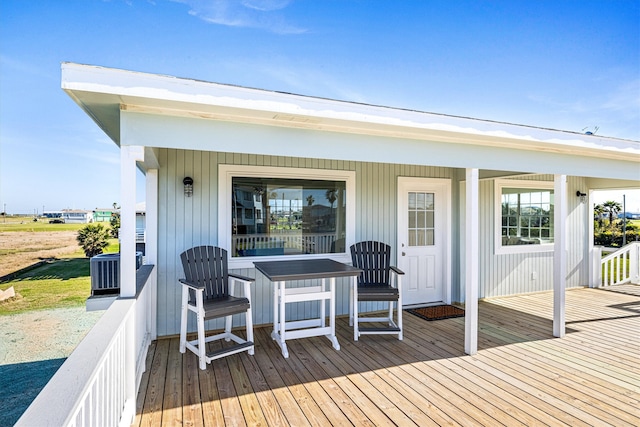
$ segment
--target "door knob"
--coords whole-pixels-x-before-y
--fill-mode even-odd
[[[406,253],[404,252],[402,252],[402,256],[406,256]]]

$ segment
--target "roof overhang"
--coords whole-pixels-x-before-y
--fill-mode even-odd
[[[640,142],[600,136],[460,117],[296,95],[159,75],[70,63],[62,63],[62,88],[98,125],[116,144],[120,144],[120,110],[153,114],[188,117],[212,120],[387,137],[506,148],[529,151],[542,151],[627,161],[640,161]],[[175,148],[181,148],[178,141]]]

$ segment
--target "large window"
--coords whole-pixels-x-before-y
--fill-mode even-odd
[[[227,247],[231,260],[242,264],[258,257],[285,257],[289,259],[293,257],[324,256],[345,257],[347,242],[353,242],[354,198],[353,193],[355,174],[351,172],[290,168],[255,167],[220,165],[220,209],[219,234],[220,244]]]
[[[530,252],[552,250],[554,232],[553,227],[554,198],[553,189],[553,183],[536,181],[496,180],[496,189],[495,196],[497,204],[496,209],[496,229],[497,233],[496,246],[496,252],[500,253],[521,252]]]

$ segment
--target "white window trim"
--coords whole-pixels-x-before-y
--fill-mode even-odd
[[[331,181],[344,181],[346,188],[346,225],[345,252],[333,254],[313,254],[267,256],[234,258],[229,255],[229,269],[254,268],[253,261],[286,260],[324,258],[329,258],[339,262],[350,263],[351,259],[347,249],[355,242],[356,196],[356,171],[295,168],[260,166],[230,165],[219,164],[218,172],[218,245],[230,252],[232,235],[231,222],[232,177],[257,177],[322,180]]]
[[[501,233],[502,227],[502,188],[520,188],[543,189],[554,190],[554,183],[550,181],[536,181],[522,180],[496,179],[494,185],[494,247],[495,254],[516,254],[529,253],[554,252],[554,243],[544,243],[536,245],[519,245],[503,246]],[[554,204],[557,197],[554,193]],[[555,230],[554,232],[554,240],[555,238]]]

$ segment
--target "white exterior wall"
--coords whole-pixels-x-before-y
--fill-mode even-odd
[[[197,113],[191,117],[182,117],[121,111],[122,133],[127,135],[126,144],[168,148],[179,148],[206,151],[235,152],[268,155],[416,165],[428,165],[461,168],[473,167],[481,170],[510,170],[552,174],[560,173],[570,176],[587,176],[595,178],[638,180],[638,164],[632,156],[625,160],[616,160],[604,157],[600,158],[583,155],[578,147],[570,153],[563,153],[552,150],[528,150],[531,141],[523,141],[520,147],[498,147],[488,144],[492,140],[489,136],[486,145],[447,142],[443,139],[420,140],[401,136],[362,135],[357,133],[337,132],[324,129],[322,125],[312,129],[296,128],[296,122],[285,122],[291,127],[269,126],[241,122],[235,123],[219,120],[196,119]]]
[[[91,212],[63,212],[62,218],[65,222],[69,224],[74,224],[91,223],[93,216]]]
[[[480,281],[479,297],[483,298],[552,290],[553,286],[553,245],[549,252],[522,254],[495,254],[495,221],[494,180],[485,180],[480,183]],[[588,282],[588,224],[588,202],[583,205],[575,195],[577,189],[584,193],[586,186],[584,178],[568,177],[568,184],[568,245],[567,287],[587,286]],[[553,175],[540,175],[539,176],[519,177],[519,180],[553,181]]]
[[[218,243],[217,229],[218,219],[217,194],[218,164],[248,165],[343,170],[356,171],[356,240],[380,240],[392,245],[392,259],[396,259],[397,209],[397,176],[404,176],[452,179],[453,202],[464,195],[458,194],[460,170],[455,169],[423,166],[313,159],[231,153],[161,149],[159,153],[160,170],[159,187],[158,336],[176,334],[179,329],[180,294],[177,279],[182,276],[179,254],[184,250],[193,246]],[[494,255],[494,189],[492,180],[483,180],[480,185],[480,298],[549,290],[553,288],[553,253]],[[585,286],[588,280],[587,249],[587,204],[580,204],[578,197],[569,197],[569,286]],[[255,325],[272,323],[273,303],[271,283],[253,269],[243,269],[235,272],[257,279],[253,289]],[[464,299],[459,275],[460,251],[458,223],[461,210],[455,202],[452,210],[454,229],[452,239],[452,301],[460,301]],[[288,308],[288,319],[306,318],[317,311],[317,306],[312,303],[302,303]],[[339,315],[348,313],[348,282],[345,280],[338,285],[337,311]],[[184,196],[182,180],[186,175],[194,178],[194,195],[189,198]],[[570,196],[578,189],[584,191],[584,179],[571,177],[568,186]],[[553,176],[545,175],[528,179],[549,180]],[[531,272],[536,272],[536,280],[531,280]]]
[[[441,178],[454,178],[455,170],[446,168],[298,158],[183,150],[161,149],[159,153],[160,170],[159,177],[159,246],[158,275],[158,336],[176,334],[179,330],[180,290],[177,280],[183,273],[178,257],[182,251],[197,245],[218,244],[217,227],[218,220],[217,199],[218,164],[225,164],[347,170],[356,171],[356,240],[374,239],[384,241],[392,246],[392,259],[396,257],[397,176]],[[272,322],[273,302],[271,283],[253,269],[242,269],[235,272],[257,279],[253,289],[254,323],[258,325]],[[289,306],[287,315],[289,319],[304,318],[318,309],[312,302]],[[339,281],[337,303],[338,315],[348,313],[348,280]],[[182,178],[190,175],[194,180],[194,193],[192,197],[184,197]],[[457,272],[453,279],[457,283]]]
[[[598,169],[578,157],[541,152],[528,152],[526,165],[513,162],[523,154],[512,149],[474,146],[398,138],[349,134],[318,130],[294,129],[129,112],[121,113],[122,132],[127,135],[126,143],[157,148],[159,163],[158,336],[176,334],[179,329],[179,288],[176,280],[182,275],[178,255],[189,247],[205,244],[217,245],[218,205],[218,164],[248,165],[345,170],[356,171],[356,240],[374,239],[384,241],[392,246],[395,260],[397,224],[397,176],[452,179],[452,243],[451,247],[452,301],[463,301],[464,293],[460,288],[461,244],[464,213],[460,208],[460,182],[464,180],[464,169],[457,166],[468,164],[481,170],[493,170],[527,168],[546,174],[545,178],[552,182],[551,172],[582,172],[587,176],[593,169],[601,176],[619,173],[621,178],[629,175],[629,163],[606,160],[598,163]],[[482,180],[480,187],[480,255],[479,298],[552,289],[553,253],[494,255],[493,180]],[[569,286],[588,285],[586,205],[578,206],[575,190],[587,192],[586,180],[570,177],[569,184]],[[270,323],[273,311],[272,285],[252,269],[244,269],[237,272],[257,279],[254,288],[254,321],[257,325]],[[287,320],[308,317],[318,309],[312,302],[288,308]],[[346,283],[339,283],[337,314],[347,314],[348,289]],[[189,198],[184,196],[182,180],[186,175],[194,178],[194,196]],[[536,272],[536,280],[531,280],[531,272]]]

